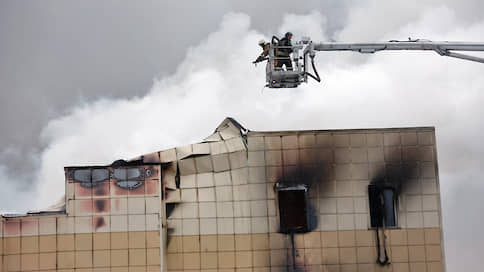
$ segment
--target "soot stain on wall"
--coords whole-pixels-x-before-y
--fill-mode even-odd
[[[332,166],[331,162],[324,153],[314,149],[315,151],[306,156],[299,155],[295,165],[285,165],[277,178],[277,180],[273,187],[277,196],[278,190],[302,188],[307,188],[305,197],[306,201],[306,207],[307,228],[303,231],[291,231],[280,226],[279,232],[287,235],[291,244],[288,253],[288,258],[286,258],[286,271],[306,271],[304,264],[304,258],[297,249],[295,243],[295,233],[302,233],[311,232],[317,229],[318,223],[318,215],[317,208],[311,203],[310,198],[311,192],[318,189],[318,185],[322,184],[330,179],[332,174]],[[285,198],[278,198],[279,208],[281,208],[279,201],[287,201],[287,194]],[[297,210],[293,209],[289,212],[297,212]],[[283,212],[279,209],[279,215]],[[300,197],[295,194],[294,197]],[[293,215],[297,217],[298,213]]]

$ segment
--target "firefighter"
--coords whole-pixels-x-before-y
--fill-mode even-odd
[[[261,46],[263,51],[256,60],[251,63],[255,64],[261,62],[265,60],[268,60],[267,56],[268,56],[270,48],[270,44],[265,42],[263,39],[258,42],[259,46]]]
[[[287,71],[293,71],[292,62],[290,58],[290,54],[293,52],[292,48],[291,39],[293,35],[291,32],[287,32],[284,37],[279,41],[278,46],[284,48],[278,48],[277,52],[276,53],[276,67],[280,68],[282,71],[282,66],[285,65]]]

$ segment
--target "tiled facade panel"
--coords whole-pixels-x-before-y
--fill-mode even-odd
[[[115,168],[66,168],[66,214],[4,218],[0,222],[0,246],[0,271],[157,271],[161,271],[160,222],[161,199],[160,194],[160,165],[138,165],[123,168],[136,168],[141,170],[125,180],[136,180],[136,185],[132,188],[122,188],[124,180],[115,180],[116,176],[111,174],[108,178],[94,185],[90,183],[83,186],[70,172],[76,169],[86,170],[101,169],[113,172]]]
[[[375,264],[376,255],[375,234],[373,230],[329,231],[317,231],[304,234],[296,234],[294,241],[296,252],[295,262],[302,271],[442,271],[440,230],[436,228],[414,229],[408,230],[402,229],[386,230],[388,246],[388,251],[392,259],[392,266],[380,267]],[[169,239],[167,250],[168,271],[217,271],[235,271],[285,271],[292,266],[292,245],[288,236],[280,233],[266,233],[264,234],[197,235],[191,236],[174,236]]]
[[[43,271],[84,269],[91,271],[108,271],[112,269],[126,269],[140,271],[160,271],[160,231],[141,231],[139,232],[121,232],[60,234],[10,237],[2,238],[3,248],[2,271]]]
[[[440,232],[441,224],[440,200],[434,134],[433,129],[418,128],[414,129],[353,130],[337,131],[248,133],[245,149],[241,136],[212,142],[204,148],[204,155],[190,156],[196,146],[177,149],[179,186],[170,192],[174,209],[167,216],[169,240],[167,258],[168,269],[172,271],[236,269],[242,271],[285,271],[291,264],[290,236],[280,233],[279,205],[275,188],[276,182],[310,179],[309,200],[310,209],[316,223],[308,234],[295,234],[296,260],[300,271],[443,271],[443,257]],[[387,230],[387,249],[392,265],[381,267],[375,264],[376,252],[375,230],[370,229],[368,186],[379,176],[383,176],[386,182],[398,187],[397,220],[398,228]],[[427,243],[424,236],[434,237]],[[356,243],[363,239],[366,243]]]

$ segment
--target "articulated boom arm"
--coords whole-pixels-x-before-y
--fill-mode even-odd
[[[314,44],[312,46],[314,51],[353,51],[361,53],[374,53],[378,51],[389,50],[429,50],[437,52],[439,55],[453,57],[478,62],[484,63],[484,58],[480,57],[472,56],[460,53],[456,53],[451,51],[484,51],[484,43],[456,42],[434,42],[426,40],[412,40],[408,41],[393,41],[378,43],[339,43],[335,42]]]
[[[456,51],[465,51],[484,52],[484,43],[460,42],[435,42],[421,39],[404,41],[398,41],[394,40],[386,42],[374,43],[348,43],[332,42],[314,43],[308,38],[304,38],[300,41],[297,41],[292,47],[280,46],[272,41],[269,53],[268,64],[266,68],[266,77],[267,87],[272,88],[295,88],[300,84],[308,81],[308,76],[319,82],[321,79],[316,69],[314,59],[317,51],[352,51],[362,53],[374,53],[378,51],[389,50],[405,50],[436,51],[439,55],[462,59],[477,62],[484,63],[484,57],[475,56],[453,52]],[[283,52],[289,48],[293,52],[290,56],[278,53]],[[312,67],[312,72],[308,69]],[[283,65],[286,67],[284,70]]]

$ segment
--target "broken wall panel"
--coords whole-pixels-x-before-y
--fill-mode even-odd
[[[392,267],[421,265],[429,269],[442,269],[443,259],[429,256],[433,254],[443,257],[441,240],[426,244],[424,240],[417,245],[413,237],[422,233],[441,233],[440,206],[435,200],[438,196],[438,184],[434,141],[428,139],[434,133],[432,128],[317,131],[271,132],[249,132],[246,137],[247,147],[243,152],[231,150],[227,142],[212,140],[213,182],[196,184],[197,188],[187,188],[186,194],[168,219],[171,230],[170,240],[167,246],[168,270],[266,268],[287,271],[294,269],[301,271],[320,271],[352,266],[356,269],[377,270],[376,257],[375,231],[371,229],[368,193],[368,185],[380,182],[391,184],[398,194],[396,217],[396,227],[385,230],[386,236],[395,238],[388,244],[388,250],[392,252]],[[299,198],[288,199],[277,194],[277,183],[286,186],[308,185],[306,208],[296,203]],[[196,256],[200,256],[200,263],[186,265],[173,260],[185,257],[185,250],[194,250]],[[429,248],[422,258],[413,258],[403,253],[416,247]],[[416,140],[420,133],[428,136],[422,147]],[[184,246],[193,243],[200,243],[199,248],[189,249]],[[423,203],[424,196],[427,201],[426,207],[405,203]],[[237,246],[237,241],[249,241],[247,246]],[[233,253],[234,259],[219,260]],[[252,259],[242,259],[244,254],[250,255]],[[290,238],[290,232],[294,232],[294,243]],[[297,256],[292,258],[293,245]],[[410,149],[426,151],[411,153]],[[422,189],[424,183],[427,189],[425,195]],[[412,236],[412,241],[400,238]]]

